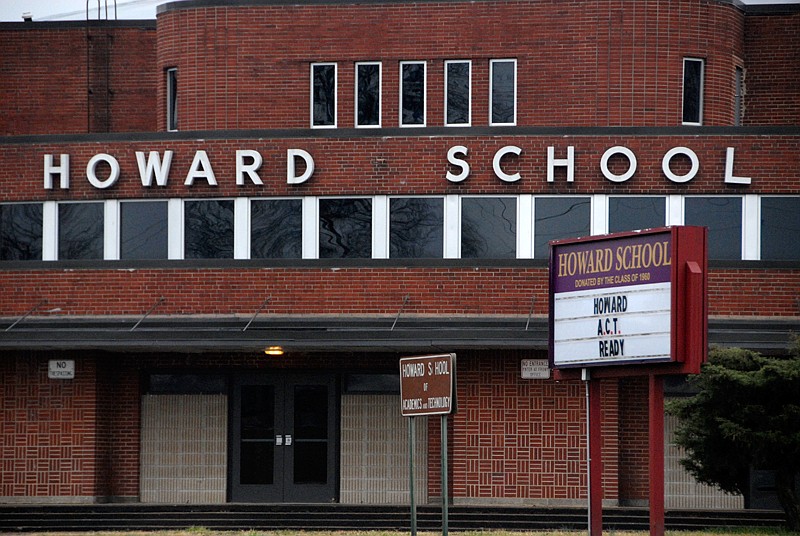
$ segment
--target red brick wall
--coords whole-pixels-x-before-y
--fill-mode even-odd
[[[681,136],[605,135],[567,136],[463,136],[456,132],[450,137],[294,138],[132,142],[100,141],[66,144],[44,142],[23,144],[0,143],[0,182],[14,186],[0,190],[0,201],[161,197],[322,195],[427,194],[563,194],[756,194],[798,193],[800,186],[794,178],[800,166],[800,135]],[[169,186],[144,188],[140,182],[135,151],[162,153],[166,150],[174,150]],[[613,183],[602,176],[599,165],[604,151],[619,144],[632,149],[639,163],[635,176],[624,183]],[[664,176],[661,165],[665,154],[675,146],[686,146],[697,154],[701,169],[689,183],[674,184]],[[109,153],[117,159],[122,172],[115,186],[102,190],[90,186],[84,172],[90,158],[99,153]],[[264,185],[235,185],[235,157],[237,149],[259,150],[264,160],[259,174]],[[315,159],[315,174],[304,184],[290,186],[286,181],[286,152],[290,148],[306,149]],[[69,190],[54,189],[45,191],[43,181],[44,155],[51,153],[57,166],[62,152],[70,154],[71,186]],[[202,178],[189,187],[183,185],[196,151],[206,150],[219,186],[209,186]],[[557,167],[555,182],[547,183],[547,147],[554,146],[556,158],[566,158],[567,146],[575,146],[575,181],[567,184],[564,167]],[[447,163],[447,151],[455,145],[466,145],[472,175],[460,184],[447,181],[445,173],[462,171]],[[522,155],[506,155],[501,163],[505,173],[521,173],[521,180],[506,184],[494,175],[491,161],[497,151],[507,145],[519,145]],[[725,184],[726,146],[735,148],[734,175],[753,178],[750,186]],[[689,171],[685,156],[672,159],[672,171],[681,175]],[[620,158],[623,169],[614,169],[615,159],[609,164],[612,172],[621,173],[627,170],[627,162]],[[98,166],[98,178],[106,179],[108,171]]]
[[[363,268],[338,268],[146,269],[127,270],[67,269],[16,271],[0,271],[0,308],[2,316],[14,317],[23,314],[42,296],[52,307],[61,307],[61,315],[141,315],[162,295],[165,299],[157,314],[172,315],[205,314],[225,315],[236,314],[249,315],[260,307],[264,296],[271,296],[269,313],[279,315],[301,314],[380,315],[394,316],[405,295],[410,297],[403,314],[528,315],[532,296],[536,298],[534,314],[547,315],[547,271],[543,268],[482,268],[472,267],[426,268],[405,267]],[[711,271],[709,277],[709,315],[716,316],[777,317],[797,315],[796,297],[800,284],[800,270],[726,269]]]
[[[76,359],[75,380],[51,380],[47,378],[47,354],[21,353],[0,360],[3,390],[0,441],[3,456],[0,497],[82,497],[88,500],[117,500],[138,498],[139,476],[140,380],[145,372],[157,370],[222,370],[254,368],[329,368],[353,370],[396,369],[397,354],[370,354],[290,355],[275,361],[258,356],[230,355],[124,355],[100,352],[58,356]],[[463,499],[577,500],[585,496],[586,476],[584,385],[580,383],[520,379],[520,359],[546,357],[529,351],[480,352],[458,352],[458,412],[450,418],[450,488],[452,497]],[[605,499],[616,499],[619,465],[617,386],[613,380],[603,385],[603,454]],[[439,418],[429,418],[429,497],[441,494]]]
[[[443,125],[443,61],[450,59],[473,59],[473,125],[488,125],[488,59],[518,58],[518,125],[559,126],[681,125],[682,57],[690,56],[706,58],[705,125],[732,125],[733,116],[733,66],[741,63],[744,13],[727,3],[703,0],[637,3],[614,0],[602,3],[513,1],[509,2],[291,5],[174,9],[161,14],[158,23],[158,69],[161,77],[166,68],[177,67],[179,83],[179,126],[180,130],[285,127],[306,129],[309,125],[309,63],[325,61],[339,62],[338,126],[353,126],[354,61],[383,61],[383,127],[398,126],[398,62],[407,59],[428,61],[428,125]],[[164,82],[159,85],[159,110],[165,110]],[[159,129],[165,129],[165,119],[159,116]]]
[[[0,410],[0,453],[2,472],[0,476],[0,496],[32,497],[57,496],[90,499],[100,494],[96,479],[98,467],[101,463],[99,454],[98,425],[96,362],[93,358],[59,353],[58,358],[75,359],[75,380],[48,380],[48,359],[46,355],[28,354],[4,357],[0,361],[0,388],[2,392],[2,406]]]
[[[50,24],[43,27],[35,23],[3,25],[0,29],[0,99],[3,104],[3,112],[0,116],[0,136],[38,134],[103,132],[152,131],[157,127],[152,105],[156,98],[155,31],[153,27],[116,27],[112,24],[81,27],[72,23],[54,26]]]
[[[746,58],[746,90],[744,124],[749,125],[800,125],[800,41],[800,13],[794,11],[794,14],[751,16],[746,17],[744,46]]]
[[[450,418],[451,495],[455,498],[478,499],[509,499],[541,504],[551,501],[577,501],[586,497],[586,414],[584,385],[580,382],[555,382],[547,380],[525,380],[520,378],[520,359],[533,357],[546,358],[545,354],[535,355],[525,352],[502,352],[487,350],[458,355],[458,412]],[[603,431],[604,495],[606,499],[617,499],[617,396],[616,381],[603,384]],[[436,423],[429,427],[431,446],[429,453],[429,488],[432,496],[441,495],[440,464],[440,425]]]
[[[627,378],[619,380],[619,461],[621,469],[619,483],[619,496],[624,501],[635,501],[639,504],[648,500],[649,486],[649,476],[648,472],[649,452],[648,378]]]

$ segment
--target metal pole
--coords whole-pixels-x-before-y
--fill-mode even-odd
[[[585,388],[586,416],[586,445],[587,467],[587,526],[589,536],[592,536],[592,495],[591,438],[591,416],[590,393],[589,381],[590,373],[588,369],[582,369],[582,379],[584,380]]]
[[[449,495],[448,490],[448,460],[447,449],[448,451],[447,429],[448,421],[447,414],[441,414],[441,462],[442,496],[442,524],[443,522],[442,532],[443,536],[448,536],[448,499]]]
[[[411,536],[417,536],[417,521],[414,488],[414,465],[415,431],[414,417],[408,417],[409,429],[409,483],[410,497],[411,519]]]

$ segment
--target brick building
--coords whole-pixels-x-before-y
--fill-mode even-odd
[[[709,227],[709,342],[784,353],[800,323],[800,118],[800,7],[744,5],[735,0],[621,2],[314,0],[301,2],[193,0],[160,5],[157,20],[0,23],[0,385],[0,502],[45,503],[126,501],[185,503],[281,502],[407,503],[407,422],[399,415],[398,360],[405,355],[456,352],[458,411],[449,420],[450,495],[455,504],[573,505],[586,501],[585,401],[582,382],[522,378],[522,360],[548,359],[548,242],[553,239],[674,225]],[[647,498],[647,380],[603,380],[603,493],[608,504],[643,504]],[[441,496],[439,420],[416,419],[417,486],[426,502]],[[667,506],[739,508],[745,501],[694,485],[667,449]],[[263,353],[270,346],[282,347],[280,357]]]

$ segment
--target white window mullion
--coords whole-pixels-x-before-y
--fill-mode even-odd
[[[684,211],[683,196],[681,195],[673,194],[667,196],[667,218],[666,225],[671,226],[684,225]]]
[[[120,256],[120,202],[117,200],[106,200],[104,203],[104,251],[103,256],[104,260],[119,260]]]
[[[460,228],[460,197],[457,195],[445,195],[444,204],[444,258],[460,258],[461,235]]]
[[[388,259],[390,250],[389,245],[389,198],[385,195],[375,195],[372,200],[372,258],[379,259]]]
[[[234,198],[234,242],[233,253],[234,259],[250,259],[250,238],[251,234],[250,217],[250,199],[245,197]]]
[[[591,235],[602,235],[608,233],[608,196],[605,194],[596,194],[592,196],[591,203],[591,209],[590,232]]]
[[[760,213],[760,200],[758,195],[752,194],[744,195],[742,215],[742,256],[743,260],[760,260],[760,224],[761,220]]]
[[[317,259],[319,255],[319,235],[318,198],[315,196],[307,196],[302,198],[302,259]]]
[[[529,259],[533,258],[533,228],[534,224],[533,215],[533,196],[529,194],[523,194],[518,196],[517,252],[517,258],[524,259]]]
[[[182,260],[184,257],[184,220],[183,199],[168,199],[168,260]]]
[[[42,260],[47,261],[53,261],[57,260],[58,248],[58,220],[57,213],[58,209],[56,201],[45,201],[43,205],[42,250]]]

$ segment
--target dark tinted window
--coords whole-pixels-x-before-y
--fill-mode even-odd
[[[184,255],[186,259],[200,259],[233,258],[234,228],[233,200],[204,200],[202,201],[186,201],[184,207],[185,230],[184,241]]]
[[[159,201],[155,202],[123,202],[120,206],[120,259],[166,259],[168,253],[167,202]]]
[[[0,205],[0,260],[42,260],[42,203],[24,203],[22,204],[10,204]]]
[[[167,70],[167,130],[177,130],[178,126],[177,101],[177,69],[173,68]]]
[[[401,67],[402,86],[401,91],[401,125],[423,125],[425,122],[425,63],[403,63]]]
[[[665,213],[666,201],[665,197],[637,197],[628,196],[624,197],[609,197],[608,229],[610,233],[659,227],[665,226],[666,220]]]
[[[685,202],[685,225],[708,226],[708,258],[713,259],[726,259],[737,260],[742,258],[742,199],[738,197],[686,197]]]
[[[102,259],[104,242],[104,203],[63,203],[58,205],[58,256],[59,260],[78,259]]]
[[[390,258],[443,258],[443,198],[392,198],[390,202]]]
[[[590,210],[591,206],[589,197],[559,197],[555,198],[536,198],[535,203],[534,244],[534,257],[540,259],[549,258],[549,241],[559,239],[586,236],[590,234]]]
[[[320,199],[319,204],[319,258],[370,258],[372,249],[372,199]]]
[[[446,64],[446,124],[451,125],[469,124],[470,120],[470,66],[469,62],[451,62]]]
[[[515,124],[515,106],[516,100],[515,89],[515,61],[492,61],[491,86],[491,122],[494,124]]]
[[[702,120],[702,97],[703,75],[703,60],[697,59],[685,59],[684,64],[683,87],[683,122],[700,124]]]
[[[517,221],[516,198],[463,198],[461,208],[461,258],[516,258],[516,227]]]
[[[312,66],[312,126],[334,126],[336,122],[336,68],[335,64],[322,64]]]
[[[761,260],[800,260],[800,208],[800,197],[764,197],[761,201]]]
[[[260,200],[251,202],[251,258],[302,258],[302,201],[298,199],[290,200]]]
[[[370,64],[357,64],[357,126],[380,126],[380,64]]]

